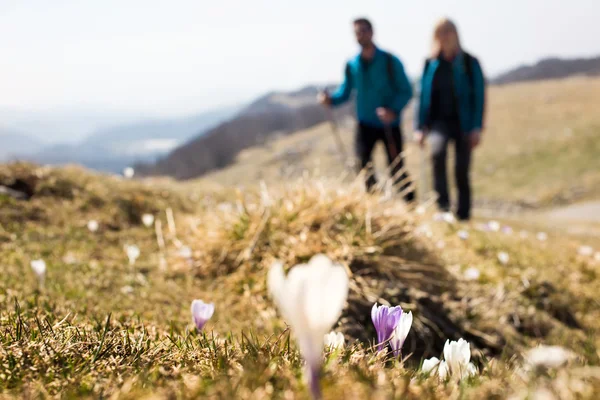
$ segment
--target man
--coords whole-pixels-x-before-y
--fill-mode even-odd
[[[318,99],[320,103],[327,106],[338,106],[348,101],[352,93],[356,90],[356,111],[358,123],[356,138],[356,155],[360,162],[361,169],[368,168],[367,190],[371,191],[377,182],[371,167],[372,152],[377,142],[381,140],[386,148],[395,186],[404,194],[405,201],[414,201],[415,194],[407,174],[404,170],[402,157],[403,145],[402,133],[400,128],[402,111],[412,97],[412,89],[401,62],[398,58],[378,48],[373,42],[373,26],[367,19],[361,18],[354,21],[354,28],[357,41],[361,48],[360,53],[346,64],[344,83],[331,95],[320,93]]]

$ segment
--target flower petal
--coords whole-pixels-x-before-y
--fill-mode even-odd
[[[432,358],[424,360],[422,366],[421,371],[424,373],[428,374],[435,368],[439,365],[440,361],[437,357],[432,357]]]

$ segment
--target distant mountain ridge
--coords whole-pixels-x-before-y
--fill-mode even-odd
[[[599,57],[570,59],[552,58],[543,59],[533,65],[527,65],[521,66],[500,75],[493,79],[491,83],[500,85],[526,81],[530,81],[565,78],[570,76],[579,75],[587,75],[591,76],[600,74],[600,55]]]
[[[180,118],[149,120],[117,126],[100,130],[76,144],[59,144],[39,149],[34,153],[21,153],[25,159],[45,164],[58,164],[77,163],[90,168],[110,172],[119,172],[125,167],[132,165],[137,162],[153,162],[187,140],[200,134],[232,116],[238,111],[238,107],[229,107]]]
[[[181,179],[189,179],[199,176],[212,170],[222,168],[232,163],[239,152],[246,148],[263,143],[275,135],[291,134],[299,130],[306,129],[327,120],[328,115],[325,109],[315,101],[319,88],[315,86],[308,86],[294,92],[271,92],[261,97],[244,108],[234,117],[202,135],[177,148],[166,157],[154,164],[136,165],[136,170],[145,175],[166,175]],[[352,108],[350,104],[335,111],[338,116],[350,115]]]
[[[42,140],[15,130],[4,128],[0,128],[0,161],[8,161],[14,158],[18,158],[19,155],[28,154],[32,154],[40,150],[45,144]]]

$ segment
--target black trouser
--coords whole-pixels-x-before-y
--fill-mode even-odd
[[[359,123],[357,128],[356,143],[356,155],[359,160],[359,166],[361,170],[367,168],[367,175],[366,186],[368,191],[371,191],[377,182],[371,163],[373,150],[378,141],[383,141],[386,149],[389,164],[394,166],[391,169],[391,175],[394,180],[394,185],[400,192],[404,193],[405,200],[409,202],[413,201],[415,197],[414,189],[410,188],[411,184],[408,174],[404,169],[404,161],[402,156],[403,144],[402,133],[399,126],[389,127],[386,135],[386,129],[367,125]],[[393,140],[394,146],[389,146],[388,136]],[[395,154],[391,153],[395,150]]]
[[[438,205],[440,209],[448,211],[450,207],[447,178],[446,164],[448,143],[453,140],[455,149],[455,176],[458,193],[457,215],[459,219],[466,220],[470,218],[471,204],[471,192],[469,174],[471,155],[471,151],[470,142],[468,136],[462,133],[458,122],[453,123],[433,123],[429,133],[429,141],[431,149],[431,154],[433,166],[433,172],[434,188],[438,195]]]

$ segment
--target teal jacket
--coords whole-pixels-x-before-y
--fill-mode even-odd
[[[475,130],[479,130],[483,128],[483,124],[485,105],[485,79],[480,64],[476,58],[472,56],[467,56],[461,51],[452,62],[453,70],[455,94],[458,102],[461,129],[464,134],[468,134]],[[434,77],[439,65],[439,59],[432,59],[427,62],[420,83],[420,93],[417,97],[418,101],[415,108],[416,113],[415,118],[415,130],[422,130],[427,128],[431,102],[431,95]],[[470,61],[470,77],[465,61]]]
[[[332,106],[338,106],[348,101],[352,93],[356,90],[356,114],[359,122],[374,127],[380,127],[384,126],[377,116],[376,109],[382,107],[391,109],[397,113],[398,119],[392,124],[397,125],[401,123],[401,113],[412,97],[412,88],[401,62],[398,58],[377,48],[374,58],[369,62],[362,61],[360,54],[346,63],[345,78],[342,84],[331,96]]]

